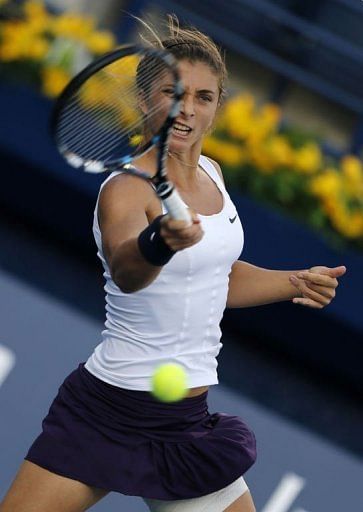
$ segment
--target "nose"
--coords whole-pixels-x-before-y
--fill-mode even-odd
[[[195,113],[194,110],[194,103],[193,98],[191,94],[184,93],[181,103],[181,106],[180,111],[186,118],[191,117],[193,117]]]

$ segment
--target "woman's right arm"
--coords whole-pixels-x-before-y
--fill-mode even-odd
[[[139,290],[151,284],[161,271],[162,266],[150,263],[141,252],[139,246],[139,236],[158,215],[162,213],[160,202],[149,184],[138,178],[124,174],[120,174],[108,182],[103,188],[100,194],[98,210],[98,216],[102,239],[103,252],[109,267],[113,281],[125,293],[131,293]],[[177,221],[164,217],[161,222],[160,235],[169,248],[176,251],[192,246],[203,237],[199,219],[192,213],[193,224],[187,228],[184,221]]]

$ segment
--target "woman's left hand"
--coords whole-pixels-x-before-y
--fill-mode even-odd
[[[316,266],[307,270],[299,272],[295,275],[290,277],[290,282],[296,287],[299,292],[299,295],[293,299],[293,303],[320,309],[330,304],[330,303],[336,294],[336,289],[338,285],[338,278],[342,276],[346,273],[346,266],[341,266],[332,268],[321,266]]]

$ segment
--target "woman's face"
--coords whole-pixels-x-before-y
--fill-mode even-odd
[[[185,91],[181,104],[180,112],[175,121],[172,129],[169,144],[169,150],[175,152],[184,152],[191,148],[194,144],[198,143],[210,128],[214,120],[219,100],[219,89],[218,78],[211,68],[206,64],[202,62],[191,62],[187,60],[183,60],[178,62],[178,67]],[[173,93],[173,89],[169,78],[166,76],[158,82],[153,95],[158,104],[164,103],[167,110],[170,108],[170,104]],[[156,115],[159,119],[160,112]]]

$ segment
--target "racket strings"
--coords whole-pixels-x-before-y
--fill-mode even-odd
[[[100,82],[100,77],[91,77],[91,79],[83,85],[81,89],[76,92],[78,93],[68,100],[69,101],[64,110],[64,114],[67,116],[71,116],[75,113],[82,112],[84,113],[91,109],[79,108],[80,103],[82,104],[84,97],[88,94],[88,89],[92,88],[92,92],[91,105],[93,114],[96,115],[103,112],[105,108],[104,102],[103,102],[105,94],[104,89],[104,84]],[[118,90],[117,92],[113,97],[107,96],[107,103],[115,108],[115,104],[120,100],[120,95]],[[134,90],[124,90],[123,95],[128,98],[132,98],[134,95]],[[105,84],[109,94],[113,92],[110,86],[111,82],[108,80],[106,84]],[[67,127],[72,130],[72,125]],[[108,76],[115,76],[113,75],[108,73]],[[88,121],[88,119],[84,119],[84,121]]]
[[[104,161],[108,155],[112,154],[115,148],[120,145],[120,141],[124,138],[136,149],[144,137],[134,130],[139,127],[139,124],[135,124],[135,126],[129,127],[129,130],[124,132],[120,131],[118,125],[114,127],[116,129],[113,131],[108,128],[109,132],[106,139],[102,136],[103,143],[101,147],[99,134],[92,125],[88,129],[84,129],[85,123],[75,126],[71,133],[68,132],[67,137],[72,138],[72,143],[65,146],[63,145],[64,149],[71,150],[86,156],[87,154],[87,159],[99,159]],[[82,148],[78,147],[82,144]]]
[[[160,77],[165,76],[166,66],[161,59],[158,66],[154,59],[152,68],[148,68],[147,73],[137,76],[136,70],[140,60],[136,55],[131,55],[113,63],[90,77],[76,92],[70,99],[60,114],[56,136],[60,147],[65,152],[70,152],[88,160],[99,160],[104,161],[116,154],[132,153],[141,144],[146,142],[146,127],[149,132],[149,139],[158,132],[168,115],[173,98],[169,99],[160,92],[161,81]],[[158,90],[156,96],[149,101],[148,95],[156,86]],[[172,76],[169,83],[174,83]],[[128,63],[133,60],[132,66]]]
[[[118,128],[121,122],[117,119],[113,120],[107,117],[107,112],[102,104],[86,111],[83,108],[79,109],[79,97],[74,97],[72,103],[72,104],[67,107],[60,120],[59,136],[65,138],[72,138],[72,143],[74,144],[83,139],[85,140],[89,140],[89,134],[94,132],[94,128],[100,125],[103,130],[107,130],[107,132],[112,133],[117,125]]]
[[[108,154],[116,144],[122,142],[122,138],[126,139],[126,142],[131,144],[136,147],[143,138],[139,130],[140,126],[140,122],[134,124],[123,130],[119,126],[119,121],[111,123],[107,122],[107,132],[103,127],[104,133],[99,133],[99,127],[93,123],[90,123],[88,119],[82,119],[76,123],[73,118],[71,130],[61,133],[61,137],[70,139],[71,143],[66,146],[73,147],[74,151],[87,155],[93,148],[97,148],[95,155],[88,155],[88,157],[97,157],[101,158]],[[136,140],[133,140],[133,135],[137,137]]]
[[[70,126],[68,118],[64,122],[64,128],[62,128],[62,120],[60,123],[59,136],[60,134],[59,140],[70,138],[71,142],[71,146],[75,147],[78,143],[83,142],[83,152],[87,153],[90,148],[97,143],[100,135],[95,129],[95,126],[86,119],[81,116],[73,116],[72,124]],[[125,130],[120,129],[120,125],[119,121],[115,121],[108,124],[107,128],[108,132],[107,142],[104,149],[112,148],[115,142],[120,140],[123,137],[132,138],[133,134],[138,137],[135,141],[135,145],[136,147],[139,138],[142,139],[142,134],[137,130],[140,126],[140,122],[137,122],[130,126]],[[157,108],[151,109],[150,113],[153,114],[159,110],[158,106]]]

